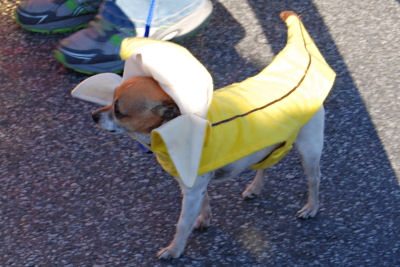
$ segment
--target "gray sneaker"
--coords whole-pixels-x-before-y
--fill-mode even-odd
[[[61,63],[67,67],[86,74],[92,74],[106,72],[121,72],[123,68],[124,64],[119,55],[121,42],[124,38],[138,36],[143,37],[146,25],[134,22],[134,27],[127,27],[112,23],[100,12],[92,22],[90,22],[88,27],[77,32],[61,41],[58,47],[55,51],[55,56]],[[210,0],[203,0],[191,13],[178,17],[173,21],[169,18],[168,23],[163,24],[155,22],[151,27],[149,33],[150,38],[162,40],[179,40],[194,34],[207,23],[212,11],[212,5]]]
[[[35,32],[46,33],[56,33],[67,32],[77,30],[86,26],[88,22],[92,20],[97,13],[101,2],[101,0],[27,0],[17,7],[14,14],[16,20],[24,29]]]

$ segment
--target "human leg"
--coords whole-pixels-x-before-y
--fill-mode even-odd
[[[100,9],[99,13],[89,26],[62,40],[55,52],[57,59],[66,66],[80,72],[90,74],[102,72],[120,72],[123,68],[123,62],[120,58],[119,53],[121,41],[125,38],[136,36],[143,37],[148,27],[149,38],[164,40],[176,40],[189,35],[197,30],[206,22],[210,15],[212,10],[212,6],[210,0],[171,0],[155,1],[151,15],[150,11],[151,0],[138,0],[120,1],[106,0]],[[152,19],[148,20],[150,14]]]

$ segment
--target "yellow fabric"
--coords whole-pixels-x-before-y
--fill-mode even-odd
[[[156,40],[148,38],[138,37],[134,37],[136,38],[127,38],[122,41],[120,55],[123,60],[125,60],[132,56],[137,50],[145,46],[154,45],[158,45],[162,44],[164,47],[168,47],[173,49],[175,50],[179,50],[183,53],[188,53],[187,49],[177,44],[170,42],[166,41]]]
[[[206,130],[200,164],[198,171],[199,175],[219,168],[271,145],[284,143],[265,160],[253,166],[255,168],[265,168],[276,163],[290,150],[300,128],[313,116],[323,103],[333,85],[335,78],[335,74],[325,61],[297,16],[293,14],[286,18],[286,23],[288,27],[288,38],[287,45],[261,73],[242,82],[225,87],[214,92],[212,101],[206,118],[213,124]],[[167,146],[158,134],[153,132],[152,141],[152,149],[155,153],[159,162],[165,170],[175,177],[180,177],[168,152]]]

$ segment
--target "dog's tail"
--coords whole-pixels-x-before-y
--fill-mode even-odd
[[[318,59],[319,61],[324,62],[327,66],[327,63],[305,28],[298,15],[292,11],[283,11],[280,15],[281,19],[287,24],[288,30],[288,37],[287,44],[294,43],[300,47],[304,45],[304,46],[308,53],[312,55],[313,57]]]
[[[283,21],[287,21],[285,20],[290,16],[295,16],[297,17],[296,13],[295,13],[292,11],[284,11],[280,13],[280,16]]]

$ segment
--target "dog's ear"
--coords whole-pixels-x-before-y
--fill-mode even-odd
[[[179,109],[175,103],[170,101],[164,101],[159,105],[158,105],[153,108],[152,107],[152,112],[153,112],[159,116],[164,120],[162,121],[167,121],[171,120],[180,115],[180,113]]]

